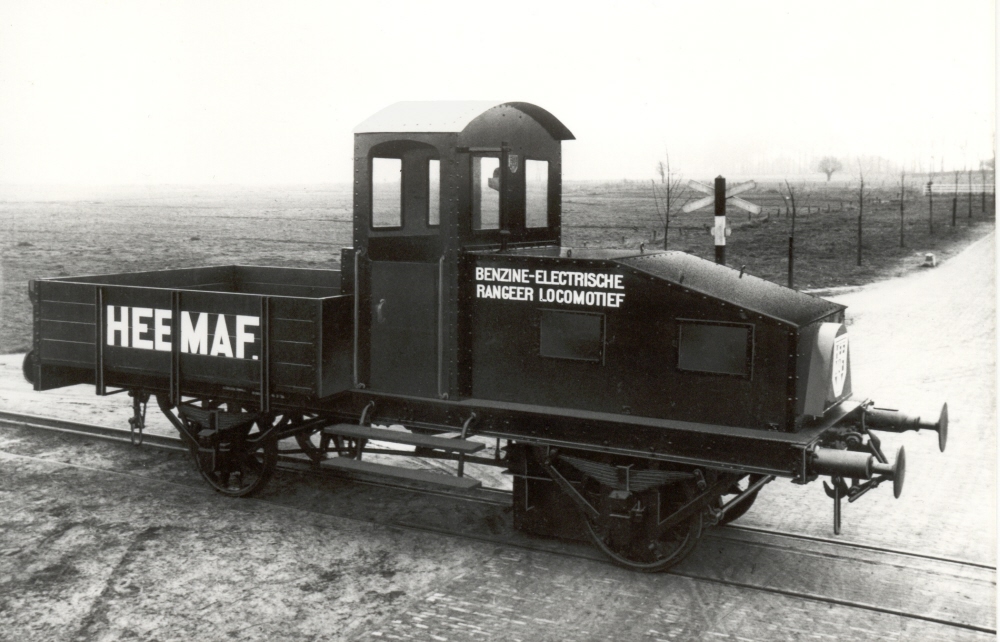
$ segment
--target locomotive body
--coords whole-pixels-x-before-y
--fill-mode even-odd
[[[838,531],[840,502],[892,480],[898,497],[903,477],[903,451],[891,465],[871,430],[935,430],[944,449],[948,414],[933,422],[879,409],[852,395],[849,348],[843,307],[683,253],[567,248],[561,242],[561,142],[573,136],[553,115],[528,103],[397,103],[363,123],[355,131],[354,244],[341,253],[342,270],[305,270],[235,266],[33,281],[30,290],[35,311],[34,348],[25,360],[25,373],[38,390],[91,382],[100,394],[129,390],[141,429],[141,408],[152,395],[188,444],[204,479],[226,495],[247,495],[264,487],[284,443],[322,465],[352,473],[394,475],[466,488],[477,483],[463,474],[465,463],[502,465],[514,476],[514,525],[533,532],[568,537],[587,535],[617,563],[640,570],[661,570],[679,561],[695,544],[705,524],[730,521],[746,510],[762,486],[780,476],[801,484],[829,474]],[[368,452],[401,453],[372,447],[372,441],[411,445],[410,455],[457,460],[457,477],[407,472],[363,459]],[[474,435],[507,441],[504,459],[476,456],[483,445]]]

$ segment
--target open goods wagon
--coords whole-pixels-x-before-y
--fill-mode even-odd
[[[644,571],[667,569],[692,549],[706,525],[729,522],[745,512],[764,485],[780,477],[802,484],[830,475],[837,531],[841,498],[856,499],[885,481],[901,492],[905,463],[902,448],[891,464],[873,431],[934,430],[942,451],[947,437],[947,409],[933,422],[878,408],[853,393],[843,307],[683,253],[563,247],[561,237],[561,141],[573,138],[568,129],[547,111],[528,103],[397,103],[355,129],[354,243],[341,252],[342,271],[230,266],[33,281],[30,290],[35,311],[34,348],[25,359],[25,374],[38,390],[81,383],[94,384],[99,395],[127,389],[134,400],[133,427],[141,429],[146,401],[152,396],[188,444],[202,476],[220,492],[238,497],[259,491],[273,473],[281,446],[331,469],[468,488],[479,484],[464,474],[466,463],[503,466],[513,477],[514,525],[529,532],[569,538],[587,537],[619,564]],[[364,458],[372,453],[456,461],[455,475],[398,468]],[[484,439],[497,440],[494,457],[482,456]]]

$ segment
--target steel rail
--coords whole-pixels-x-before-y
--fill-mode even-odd
[[[420,485],[386,479],[377,481],[345,471],[317,469],[312,463],[302,459],[283,456],[279,462],[279,470],[320,477],[349,478],[365,485],[405,490],[422,494],[460,499],[502,506],[510,505],[510,491],[485,488],[472,491],[483,496],[478,497],[466,491],[440,490]],[[763,534],[876,552],[996,571],[997,566],[950,557],[930,555],[911,551],[776,530],[730,524],[718,528],[715,535],[720,537],[720,532],[731,531]],[[130,432],[126,430],[76,422],[68,420],[0,411],[0,425],[7,424],[87,437],[94,437],[114,442],[131,444]],[[178,452],[188,452],[180,438],[157,435],[145,432],[143,445]],[[760,543],[773,548],[773,544]]]
[[[760,591],[766,593],[805,600],[821,604],[833,605],[896,616],[906,619],[918,620],[954,628],[996,635],[996,628],[946,620],[946,619],[850,600],[823,596],[804,592],[764,586],[713,577],[690,572],[682,572],[670,568],[665,573],[698,581],[730,587]],[[540,546],[504,541],[488,537],[456,532],[409,523],[397,522],[396,526],[423,532],[503,545],[530,551],[588,560],[613,566],[613,562],[592,548],[587,553],[570,551],[562,549],[547,549]]]
[[[907,550],[895,549],[873,545],[795,533],[784,531],[778,531],[748,526],[730,524],[723,527],[729,530],[780,536],[785,538],[794,539],[870,551],[880,553],[891,554],[975,568],[996,571],[997,566],[949,557],[925,554]]]
[[[996,635],[997,629],[978,625],[952,621],[941,618],[850,600],[724,579],[671,569],[667,573],[678,576],[720,585],[753,590],[825,604],[834,605],[918,620],[950,627]],[[128,431],[63,420],[0,411],[0,424],[42,429],[79,436],[94,437],[114,442],[131,444]],[[530,551],[588,560],[611,565],[611,561],[592,549],[576,552],[559,547],[508,541],[500,537],[490,537],[401,522],[390,522],[393,526],[410,530],[502,545]],[[839,544],[881,552],[910,556],[908,552],[863,545],[857,545],[819,538],[753,528],[728,526],[724,528],[792,537],[806,540]],[[45,459],[28,455],[11,453],[16,457],[98,472],[131,477],[147,481],[155,481],[151,478],[127,472]],[[446,496],[450,498],[477,500],[449,491],[431,491],[405,485],[358,480],[369,485],[403,489],[424,494]],[[149,445],[170,450],[187,451],[179,438],[157,436],[156,440],[146,441]],[[991,566],[917,554],[913,556],[991,570]],[[300,510],[368,523],[385,525],[384,523],[355,517],[343,517],[330,513],[285,506],[293,510]],[[294,472],[317,473],[316,469],[300,459],[301,464],[284,469]],[[242,501],[258,501],[271,505],[282,505],[278,502],[251,496]],[[159,483],[190,488],[190,485],[179,482],[155,480]],[[494,491],[508,495],[505,491]]]
[[[804,600],[821,604],[834,605],[897,616],[906,619],[913,619],[960,629],[995,634],[997,629],[972,624],[950,621],[940,618],[855,601],[829,597],[808,593],[729,580],[670,569],[669,574],[719,585],[747,589]],[[579,551],[567,551],[564,544],[560,547],[514,542],[500,538],[459,532],[406,522],[396,521],[388,524],[396,528],[506,546],[528,551],[586,560],[611,565],[610,561],[594,549],[581,547]],[[144,481],[161,483],[190,489],[201,485],[170,481],[158,480],[128,472],[69,463],[20,454],[12,454],[14,457],[120,476],[132,477]],[[345,517],[332,513],[285,506],[273,500],[251,497],[241,501],[256,501],[297,511],[319,514],[371,524],[387,525],[383,522],[355,517]]]
[[[18,427],[26,427],[79,436],[94,437],[109,441],[131,444],[131,432],[128,430],[112,428],[60,419],[0,411],[0,424],[12,425]],[[179,437],[170,437],[143,432],[143,445],[166,450],[184,452],[188,450]]]
[[[309,460],[284,455],[279,457],[278,470],[320,478],[348,478],[355,482],[371,486],[404,490],[429,495],[499,506],[510,506],[511,497],[509,492],[497,489],[480,488],[467,491],[441,490],[422,485],[388,480],[374,481],[368,477],[341,470],[318,468]],[[132,445],[129,430],[112,428],[60,419],[0,411],[0,424],[37,429],[82,437],[90,437],[112,442]],[[179,437],[165,436],[144,432],[142,445],[169,451],[187,453],[188,449]]]

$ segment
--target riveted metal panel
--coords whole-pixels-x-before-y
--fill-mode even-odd
[[[618,262],[640,272],[654,276],[692,291],[797,328],[802,327],[843,310],[844,306],[793,290],[725,266],[716,264],[682,252],[671,251],[621,258]]]

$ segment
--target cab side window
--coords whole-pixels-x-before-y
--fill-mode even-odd
[[[548,227],[548,161],[529,160],[525,162],[525,220],[526,227],[531,228]]]
[[[440,224],[440,213],[441,209],[440,194],[440,160],[432,160],[428,160],[428,215],[427,222],[428,226],[436,226]]]
[[[605,315],[597,313],[581,313],[545,309],[541,310],[539,354],[543,357],[603,363],[605,342]]]
[[[753,325],[678,319],[678,369],[687,371],[738,376],[750,378],[753,352]]]

